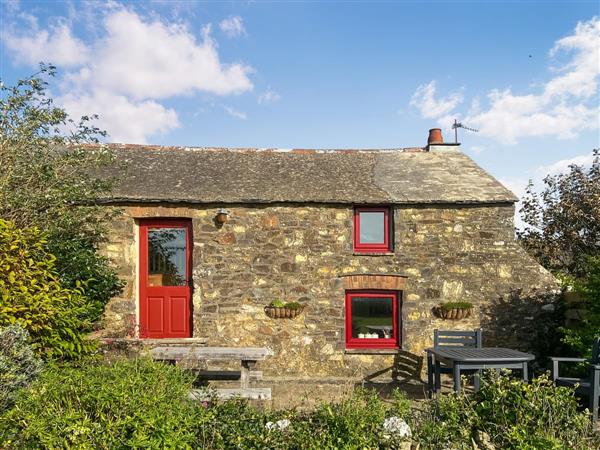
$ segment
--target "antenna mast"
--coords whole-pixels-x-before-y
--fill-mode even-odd
[[[479,130],[468,127],[459,122],[455,119],[452,128],[455,132],[455,143],[458,144],[458,128],[462,128],[468,131],[474,132],[478,132]]]

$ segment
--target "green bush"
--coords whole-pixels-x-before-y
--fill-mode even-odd
[[[493,440],[506,448],[535,448],[534,443],[545,442],[551,448],[550,444],[571,449],[580,448],[589,448],[586,441],[586,436],[591,436],[591,423],[587,415],[578,411],[578,403],[571,389],[555,387],[547,375],[537,377],[530,383],[509,378],[506,374],[500,375],[490,372],[480,392],[475,395],[475,411],[479,419],[481,428],[489,434]]]
[[[593,449],[600,445],[598,437],[593,435],[588,414],[577,411],[578,403],[572,390],[567,388],[555,387],[546,375],[536,378],[530,383],[525,383],[520,380],[511,379],[506,373],[500,375],[490,371],[486,376],[480,391],[471,395],[448,395],[429,403],[426,412],[416,419],[418,440],[426,448],[472,448],[472,442],[480,433],[485,433],[497,448],[529,450],[540,449]]]
[[[56,367],[46,370],[29,389],[20,392],[14,408],[4,416],[5,427],[0,433],[0,443],[4,438],[5,448],[68,448],[91,449],[166,448],[178,449],[194,447],[194,430],[199,410],[187,397],[192,384],[191,376],[177,367],[142,359],[134,360],[118,360],[108,364],[87,364],[80,367]]]
[[[448,395],[411,407],[407,399],[397,390],[389,400],[382,400],[374,391],[358,389],[338,402],[321,404],[312,410],[272,410],[259,409],[242,400],[219,401],[214,399],[208,404],[188,401],[187,396],[192,386],[192,377],[176,367],[141,359],[132,361],[118,360],[110,364],[82,364],[78,367],[54,367],[46,371],[27,389],[20,390],[14,407],[0,419],[0,441],[5,443],[3,448],[141,448],[264,449],[350,450],[398,448],[407,437],[398,433],[399,427],[411,426],[413,442],[419,443],[422,449],[470,449],[486,441],[500,449],[534,450],[539,449],[562,449],[585,450],[600,448],[598,437],[593,434],[587,413],[579,412],[572,390],[554,387],[547,377],[540,377],[528,384],[494,372],[488,373],[480,391],[474,394]]]
[[[16,325],[0,328],[0,412],[12,406],[16,392],[20,389],[27,386],[30,382],[36,378],[42,367],[42,362],[34,353],[28,342],[29,336],[26,330]]]
[[[591,352],[594,339],[600,335],[600,256],[588,258],[585,268],[586,275],[582,280],[572,281],[573,288],[583,296],[587,310],[584,319],[579,326],[572,328],[562,328],[561,330],[564,334],[562,341],[577,355],[587,358],[591,358]]]
[[[407,418],[409,409],[408,402],[398,390],[393,401],[386,403],[373,391],[358,389],[338,403],[323,403],[312,411],[285,410],[277,411],[262,411],[241,400],[218,402],[206,410],[198,421],[198,448],[213,449],[241,448],[246,449],[305,449],[309,450],[348,449],[375,449],[394,445],[398,441],[387,436],[383,425],[386,418],[392,417]]]
[[[55,269],[55,257],[46,250],[47,238],[36,228],[19,229],[12,223],[0,219],[0,305],[0,327],[15,324],[22,326],[29,332],[34,350],[39,354],[49,358],[58,357],[71,358],[91,352],[95,348],[95,344],[85,338],[84,331],[90,327],[84,318],[88,314],[89,305],[84,296],[84,285],[69,289],[62,286]]]
[[[108,259],[98,254],[96,244],[76,236],[65,236],[52,229],[49,233],[47,247],[50,252],[56,256],[55,267],[62,285],[68,288],[76,288],[83,283],[85,284],[85,297],[87,305],[85,315],[81,317],[86,323],[91,325],[101,319],[105,306],[111,298],[118,295],[122,289],[123,283],[118,277],[113,267]]]

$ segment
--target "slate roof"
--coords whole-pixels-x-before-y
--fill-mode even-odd
[[[375,150],[300,150],[193,148],[111,144],[119,163],[124,162],[127,168],[111,197],[101,200],[107,202],[255,203],[297,202],[302,203],[375,204],[416,204],[449,203],[471,204],[516,202],[517,197],[460,151],[432,153],[420,148]]]

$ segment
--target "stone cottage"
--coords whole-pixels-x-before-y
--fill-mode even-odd
[[[295,150],[196,148],[112,145],[118,160],[128,168],[111,197],[101,200],[123,211],[115,220],[105,251],[116,263],[126,285],[121,296],[107,305],[104,336],[147,339],[196,338],[211,346],[249,346],[273,348],[274,356],[261,363],[264,376],[272,382],[335,384],[369,379],[387,379],[410,373],[400,366],[414,364],[413,377],[419,374],[424,349],[431,344],[433,329],[472,329],[482,325],[485,345],[524,345],[540,303],[557,289],[556,281],[515,242],[513,216],[517,197],[460,151],[459,145],[441,143],[434,129],[427,147],[378,150]],[[459,321],[443,320],[436,315],[437,306],[446,301],[468,301],[475,305],[472,317]],[[275,300],[300,302],[305,307],[295,319],[269,318],[263,308]]]

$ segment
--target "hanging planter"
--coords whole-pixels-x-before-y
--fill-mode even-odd
[[[285,318],[292,319],[296,317],[301,314],[305,306],[297,302],[284,303],[278,300],[273,302],[264,308],[265,314],[269,317],[275,319]]]
[[[451,320],[459,320],[470,317],[473,309],[473,304],[466,302],[450,302],[446,303],[442,303],[439,308],[439,312],[440,316],[444,319]]]

